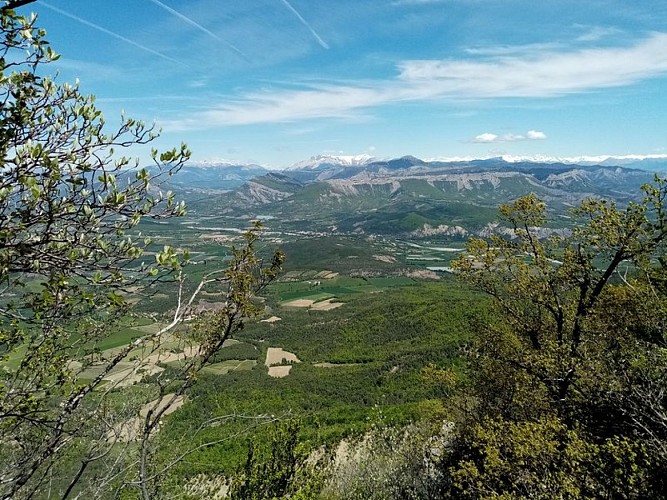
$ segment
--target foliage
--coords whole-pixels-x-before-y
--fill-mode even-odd
[[[418,283],[402,278],[393,278],[391,282],[368,279],[369,289],[364,295],[348,294],[341,296],[346,305],[327,312],[283,309],[278,313],[283,319],[269,327],[265,324],[249,325],[238,339],[265,340],[296,353],[301,360],[313,362],[354,363],[376,362],[420,368],[429,362],[447,361],[457,357],[460,345],[468,340],[468,319],[475,314],[482,314],[486,304],[483,296],[451,283]],[[395,287],[379,292],[375,285],[389,285],[396,283],[411,283],[407,286]],[[322,290],[329,290],[324,283]]]
[[[450,430],[447,425],[435,429],[427,422],[398,427],[392,426],[380,417],[361,439],[349,439],[340,444],[323,490],[322,497],[330,500],[337,499],[380,500],[437,499],[441,498],[445,490],[444,486],[448,478],[438,467]]]
[[[171,194],[158,191],[160,182],[178,170],[191,154],[185,146],[161,153],[152,150],[153,169],[139,168],[139,160],[114,154],[116,149],[148,144],[157,137],[153,127],[123,116],[117,129],[107,133],[107,125],[92,96],[83,96],[76,85],[60,84],[42,74],[44,64],[59,58],[45,40],[45,31],[36,27],[36,15],[26,18],[4,7],[0,14],[0,270],[3,297],[0,303],[0,352],[5,370],[0,374],[0,439],[5,447],[0,461],[0,493],[7,498],[22,498],[41,494],[44,482],[65,470],[56,490],[65,498],[74,492],[84,474],[100,475],[104,480],[88,482],[99,494],[118,480],[117,472],[137,460],[141,468],[131,481],[147,498],[150,439],[166,409],[192,385],[196,374],[231,334],[241,327],[244,318],[257,312],[249,297],[275,278],[284,260],[279,253],[265,266],[253,249],[261,229],[258,225],[246,233],[243,246],[233,250],[228,268],[206,276],[188,299],[182,293],[188,255],[166,245],[147,260],[150,238],[143,238],[137,228],[143,217],[162,218],[182,215],[186,207]],[[222,311],[208,318],[207,327],[195,330],[201,353],[185,365],[179,388],[161,404],[148,409],[142,425],[139,457],[131,456],[134,446],[122,445],[116,425],[129,415],[122,411],[109,411],[107,403],[113,387],[100,391],[106,377],[124,363],[137,348],[158,349],[165,334],[182,323],[191,312],[194,299],[206,285],[217,286],[227,301]],[[109,345],[109,335],[131,307],[125,298],[130,289],[141,290],[149,285],[173,279],[180,284],[176,307],[170,323],[159,331],[142,335],[111,352],[101,350]],[[82,376],[84,370],[95,365],[97,374],[91,378]],[[78,456],[72,469],[63,465]],[[129,372],[140,370],[140,365],[130,366]]]
[[[423,404],[424,400],[436,401],[444,394],[438,384],[423,384],[422,367],[431,362],[461,374],[461,348],[468,340],[467,315],[484,307],[483,297],[451,282],[446,284],[422,283],[349,298],[343,307],[331,311],[321,312],[284,308],[279,311],[282,321],[272,324],[252,321],[236,336],[237,340],[254,342],[260,348],[278,346],[297,355],[302,362],[293,365],[288,377],[277,379],[269,377],[263,364],[265,353],[261,353],[256,367],[249,371],[233,372],[223,376],[201,376],[190,393],[192,401],[169,418],[157,437],[169,445],[160,446],[160,455],[177,456],[185,450],[201,447],[170,471],[183,482],[200,475],[227,475],[245,460],[247,450],[239,436],[252,435],[254,440],[269,440],[263,428],[255,417],[296,416],[302,420],[301,437],[316,445],[332,445],[344,438],[364,434],[377,422],[374,416],[380,410],[387,425],[401,426],[433,415],[433,409]],[[268,303],[283,283],[273,283],[264,294]],[[378,311],[396,311],[378,327]],[[343,361],[327,367],[313,365],[337,360]],[[356,364],[350,362],[365,353],[365,362]],[[206,425],[220,418],[224,419],[224,425]]]
[[[289,420],[275,426],[270,435],[268,456],[259,443],[249,443],[247,459],[242,469],[238,471],[231,484],[229,494],[230,500],[256,500],[289,498],[297,500],[313,498],[322,487],[322,464],[309,459],[310,454],[305,444],[299,441],[300,422],[293,420]]]
[[[571,212],[576,221],[570,237],[545,235],[546,205],[533,194],[501,207],[501,216],[512,226],[512,238],[471,239],[467,253],[454,264],[462,278],[492,296],[496,307],[496,319],[480,326],[470,370],[472,381],[458,438],[449,462],[460,494],[473,498],[496,496],[531,498],[554,498],[659,496],[664,490],[661,468],[665,466],[665,373],[665,297],[661,282],[663,246],[667,232],[664,202],[667,184],[657,177],[654,184],[643,187],[644,201],[621,208],[605,200],[586,200]]]
[[[451,474],[453,483],[462,498],[495,498],[499,497],[537,499],[568,498],[633,498],[642,487],[645,479],[646,458],[642,444],[620,437],[605,440],[602,444],[596,444],[576,429],[569,429],[556,418],[546,419],[535,421],[508,422],[497,418],[474,425],[466,439],[467,454],[463,456]]]
[[[257,347],[251,344],[245,343],[236,343],[218,351],[211,359],[211,363],[217,363],[229,360],[236,360],[257,359],[259,355],[259,351]]]

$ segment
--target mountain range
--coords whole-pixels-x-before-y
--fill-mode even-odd
[[[189,205],[201,213],[213,211],[243,218],[266,213],[286,223],[292,229],[316,228],[320,230],[369,233],[430,233],[432,228],[440,228],[443,233],[459,227],[471,228],[483,227],[495,218],[497,205],[530,192],[536,193],[560,214],[585,197],[601,197],[624,203],[640,197],[640,186],[652,180],[656,173],[635,166],[646,166],[650,160],[651,170],[667,170],[667,158],[622,158],[623,166],[609,164],[614,159],[605,159],[603,164],[552,162],[502,157],[467,160],[424,160],[411,156],[388,159],[378,159],[364,156],[317,156],[284,170],[272,170],[256,165],[189,165],[173,177],[174,188],[185,194]]]
[[[169,180],[177,190],[216,194],[235,190],[244,201],[262,203],[284,198],[308,185],[324,183],[334,192],[350,194],[365,185],[395,193],[406,183],[420,183],[445,192],[510,191],[528,188],[552,198],[570,197],[574,194],[604,196],[622,200],[631,197],[642,183],[650,181],[655,171],[667,171],[667,156],[636,157],[600,157],[597,163],[589,157],[580,157],[578,163],[565,159],[517,157],[498,157],[475,159],[422,160],[413,156],[388,159],[377,159],[367,155],[351,156],[318,156],[296,163],[284,171],[253,164],[246,165],[229,162],[214,162],[186,165]]]
[[[251,179],[271,173],[282,174],[303,182],[323,181],[331,179],[352,178],[365,172],[374,177],[392,173],[415,175],[426,172],[443,174],[468,173],[486,171],[534,173],[540,181],[543,173],[559,175],[569,171],[580,170],[604,172],[603,167],[621,167],[625,169],[658,172],[667,171],[667,155],[650,155],[551,157],[541,155],[531,156],[504,156],[480,158],[447,158],[422,160],[411,156],[388,159],[381,159],[366,155],[347,156],[319,155],[296,163],[285,169],[277,169],[272,167],[225,160],[216,160],[192,162],[183,167],[170,181],[176,187],[207,191],[228,191],[238,188]]]

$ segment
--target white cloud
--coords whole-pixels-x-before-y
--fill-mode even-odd
[[[392,103],[411,101],[451,101],[471,99],[514,98],[546,98],[628,85],[667,74],[667,33],[655,33],[629,47],[590,48],[571,51],[537,50],[529,47],[523,52],[484,58],[404,61],[398,65],[398,74],[394,79],[366,81],[349,84],[314,85],[300,90],[275,90],[250,93],[213,104],[200,113],[170,122],[162,120],[164,128],[173,130],[262,123],[290,122],[314,118],[337,118],[357,116],[360,111]]]
[[[408,61],[401,64],[400,79],[414,87],[421,82],[437,88],[438,94],[475,97],[547,97],[631,84],[644,79],[667,73],[667,33],[657,33],[633,46],[626,48],[608,48],[584,49],[568,52],[528,52],[524,54],[481,61],[470,60]]]
[[[540,131],[531,130],[527,132],[526,137],[529,140],[545,140],[547,137],[545,133]]]
[[[506,134],[501,136],[493,133],[483,133],[473,138],[470,142],[477,143],[490,143],[513,142],[522,141],[545,140],[547,137],[544,132],[534,130],[530,130],[524,135]]]
[[[472,141],[472,142],[479,143],[491,143],[496,142],[499,138],[496,134],[488,133],[484,133],[475,137]]]

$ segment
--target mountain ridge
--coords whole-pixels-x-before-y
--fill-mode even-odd
[[[230,197],[247,204],[265,204],[287,199],[298,201],[299,193],[305,189],[307,193],[320,192],[319,198],[309,200],[330,204],[343,198],[381,191],[390,198],[405,197],[409,191],[416,198],[432,197],[462,201],[466,199],[478,204],[497,204],[532,190],[548,198],[571,203],[573,199],[591,196],[610,197],[619,201],[629,201],[643,183],[650,181],[653,175],[647,170],[626,166],[592,165],[551,162],[520,161],[516,158],[510,161],[497,157],[467,161],[425,161],[410,155],[382,161],[368,156],[338,157],[319,155],[310,162],[297,164],[298,168],[270,170],[257,166],[227,166],[212,170],[208,167],[186,166],[175,176],[174,186],[210,191],[231,191]]]

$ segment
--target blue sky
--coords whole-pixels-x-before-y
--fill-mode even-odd
[[[251,0],[228,2],[217,0],[115,0],[106,3],[87,0],[40,0],[20,10],[37,12],[53,46],[63,57],[49,69],[60,73],[59,81],[80,80],[83,92],[95,94],[109,123],[124,109],[128,115],[162,126],[161,147],[187,142],[195,160],[223,158],[282,167],[316,154],[368,154],[384,158],[409,154],[423,158],[467,156],[480,157],[503,154],[557,156],[651,154],[667,154],[667,3],[663,0],[622,1],[516,0]]]

